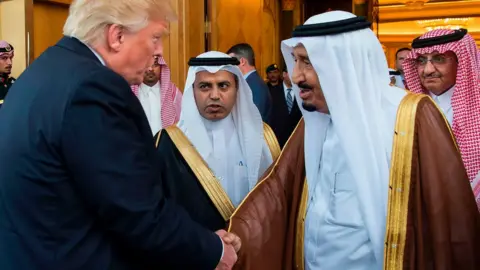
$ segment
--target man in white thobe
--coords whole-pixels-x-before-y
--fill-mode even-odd
[[[253,101],[251,91],[240,70],[237,66],[238,60],[220,52],[211,51],[200,55],[196,58],[191,59],[182,105],[183,109],[178,124],[167,128],[157,135],[156,142],[160,160],[160,168],[166,196],[174,200],[185,208],[195,220],[209,228],[224,228],[233,211],[240,203],[279,154],[280,148],[273,132],[262,120],[261,116]]]
[[[181,108],[182,96],[181,92],[170,79],[170,70],[162,56],[155,56],[154,64],[145,71],[143,83],[139,85],[135,85],[131,87],[133,92],[138,98],[145,112],[153,134],[155,134],[163,128],[170,126],[177,122],[180,116]]]
[[[429,269],[434,268],[472,270],[480,265],[480,259],[476,254],[480,244],[480,220],[466,172],[446,121],[430,97],[411,93],[390,84],[386,59],[380,44],[366,19],[344,11],[333,11],[314,16],[295,29],[292,38],[282,42],[282,52],[304,117],[285,146],[280,157],[267,175],[246,198],[231,218],[229,230],[242,238],[242,249],[239,254],[238,270],[284,269],[330,270]]]

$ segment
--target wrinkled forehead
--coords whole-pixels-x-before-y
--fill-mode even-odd
[[[293,46],[291,50],[292,50],[291,54],[294,58],[295,59],[308,59],[309,57],[308,52],[305,47],[303,43],[298,43],[294,46]]]
[[[227,82],[232,82],[232,83],[238,80],[238,75],[231,71],[226,68],[221,68],[215,71],[216,70],[209,70],[205,68],[199,68],[195,74],[195,77],[194,84],[198,84],[204,82],[212,83]]]

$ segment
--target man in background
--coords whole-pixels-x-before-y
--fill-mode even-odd
[[[155,134],[163,128],[170,126],[177,122],[180,116],[182,97],[182,93],[170,79],[170,70],[162,56],[155,56],[153,65],[147,69],[145,73],[143,83],[139,85],[131,86],[134,93],[139,99],[145,112],[153,134]]]
[[[210,51],[190,59],[187,79],[185,85],[182,114],[178,124],[163,129],[155,139],[160,159],[158,165],[160,169],[164,193],[167,198],[183,206],[193,219],[213,231],[224,229],[234,210],[241,202],[280,153],[280,148],[271,129],[264,123],[252,100],[252,93],[238,66],[238,60],[222,52]]]
[[[408,56],[404,64],[405,76],[410,90],[416,93],[424,93],[432,97],[444,114],[452,128],[457,142],[475,194],[478,208],[480,209],[480,78],[480,53],[473,38],[464,28],[456,31],[439,29],[428,32],[412,41],[413,52]]]
[[[389,73],[391,77],[391,82],[396,86],[402,88],[407,88],[405,81],[403,69],[402,65],[406,58],[409,53],[410,53],[411,49],[409,48],[400,48],[396,53],[396,70],[394,70],[390,69]]]
[[[297,125],[302,116],[301,112],[296,101],[295,95],[292,89],[292,84],[287,70],[285,66],[283,73],[283,81],[278,85],[270,89],[272,98],[272,114],[270,118],[270,124],[273,130],[276,135],[280,145],[283,148],[285,144]]]
[[[244,77],[252,90],[253,98],[254,103],[260,112],[263,122],[269,123],[271,111],[271,98],[268,87],[263,80],[256,70],[255,65],[255,57],[253,49],[250,45],[245,43],[236,44],[227,51],[227,54],[238,59],[240,63],[239,67]]]
[[[280,86],[282,82],[281,75],[280,71],[277,64],[270,64],[266,69],[267,80],[268,80],[267,85],[271,91],[275,86]]]
[[[10,76],[12,68],[12,63],[14,55],[14,49],[12,45],[5,41],[0,41],[0,109],[2,105],[9,89],[14,82],[15,82],[15,78],[11,77]]]

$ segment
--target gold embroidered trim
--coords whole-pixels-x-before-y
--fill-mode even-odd
[[[270,126],[265,123],[263,124],[264,132],[264,138],[270,150],[272,157],[273,161],[274,161],[280,156],[281,150],[281,149],[276,136]]]
[[[166,131],[176,146],[202,186],[209,197],[225,221],[229,220],[235,208],[227,194],[208,166],[192,144],[180,129],[175,125],[165,128]]]
[[[397,112],[391,162],[388,199],[388,207],[386,229],[386,240],[384,250],[384,270],[394,270],[403,269],[403,265],[405,252],[405,246],[407,231],[407,225],[408,209],[412,171],[412,163],[413,149],[415,134],[415,127],[417,107],[421,100],[427,97],[426,95],[409,93],[403,99],[400,104]]]
[[[161,130],[157,133],[156,137],[157,135],[155,142],[155,146],[157,149],[160,141],[160,139],[162,132],[162,130]]]
[[[301,199],[297,219],[297,229],[295,241],[295,265],[297,270],[304,270],[305,266],[304,265],[304,240],[305,222],[307,210],[308,200],[308,184],[306,178],[304,183],[303,188],[301,195]]]

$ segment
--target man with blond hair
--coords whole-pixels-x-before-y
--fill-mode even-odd
[[[154,57],[162,55],[162,39],[168,23],[174,16],[168,0],[76,0],[71,3],[69,16],[64,27],[64,37],[55,45],[47,49],[18,79],[0,113],[0,231],[0,265],[2,270],[25,269],[87,269],[92,270],[121,269],[230,269],[236,261],[236,252],[240,247],[240,240],[235,235],[220,231],[214,234],[191,220],[185,210],[164,198],[151,131],[141,104],[128,86],[141,83],[146,69],[152,65]]]

